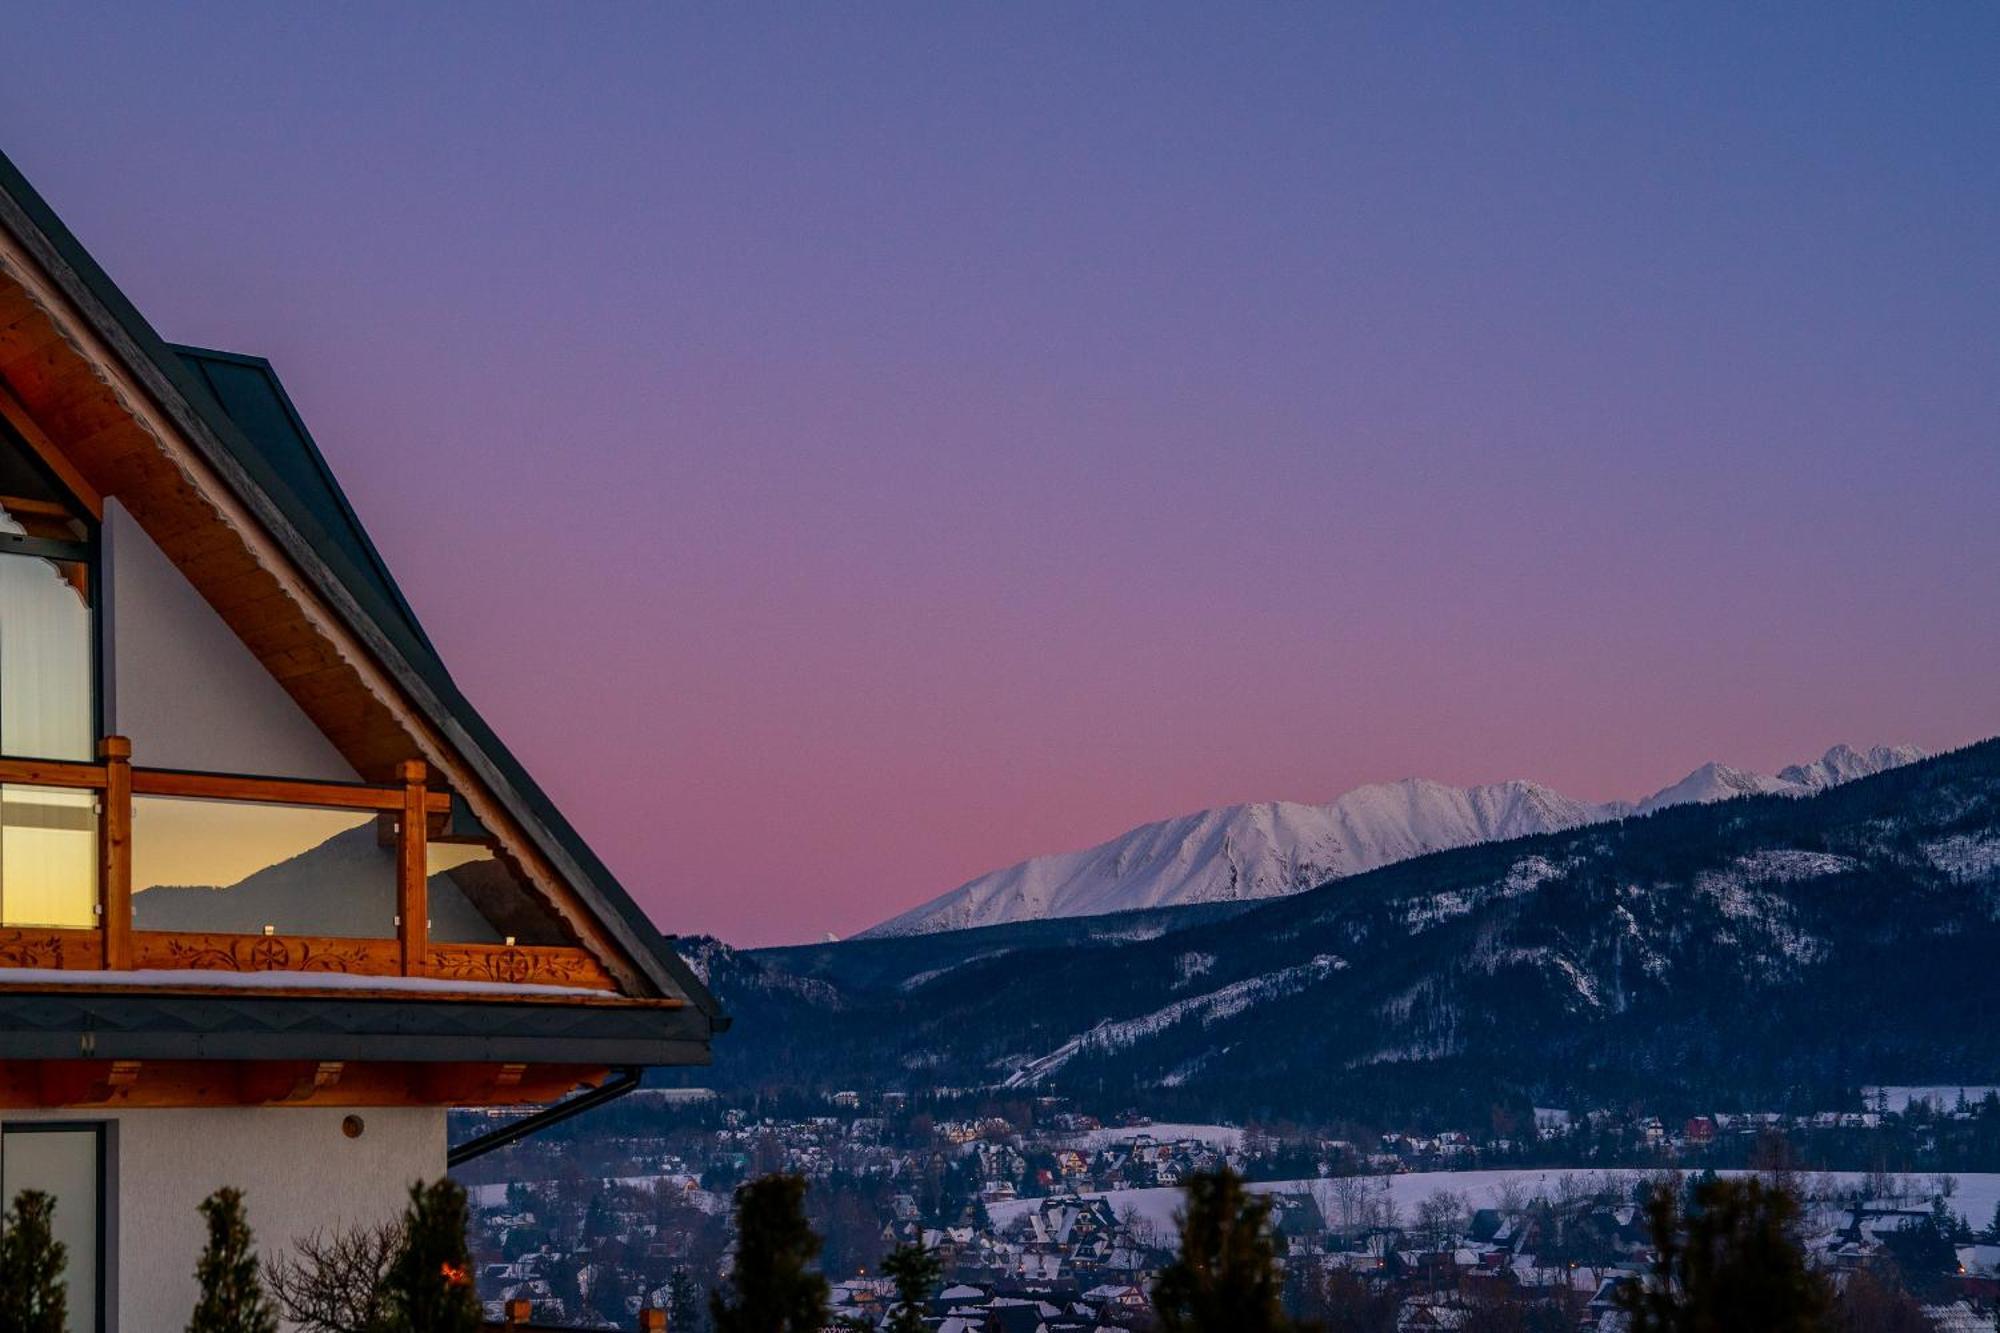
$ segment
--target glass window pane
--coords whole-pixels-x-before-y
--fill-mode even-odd
[[[141,929],[259,935],[268,925],[278,934],[390,939],[395,936],[397,844],[391,822],[375,812],[185,798],[143,796],[133,798],[133,922]]]
[[[87,928],[96,926],[99,854],[95,792],[10,785],[0,788],[0,925]]]
[[[521,945],[565,945],[573,942],[544,903],[488,845],[432,842],[426,844],[431,939],[441,943],[503,943],[509,936]]]
[[[92,637],[86,566],[20,555],[0,555],[0,754],[85,761],[94,758]]]
[[[22,1189],[34,1189],[51,1195],[55,1202],[52,1223],[54,1239],[66,1246],[67,1328],[75,1333],[92,1333],[97,1327],[99,1212],[99,1132],[93,1128],[25,1130],[9,1127],[0,1141],[0,1190],[9,1206]]]

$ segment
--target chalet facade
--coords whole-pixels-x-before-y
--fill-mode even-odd
[[[51,1190],[69,1253],[72,1330],[179,1329],[193,1306],[199,1201],[222,1184],[241,1187],[262,1245],[397,1214],[409,1183],[445,1172],[447,1107],[550,1102],[585,1087],[623,1086],[643,1067],[701,1063],[725,1021],[701,984],[456,689],[265,362],[163,343],[8,161],[0,157],[0,1193]]]

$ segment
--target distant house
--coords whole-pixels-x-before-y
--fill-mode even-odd
[[[1315,1196],[1307,1191],[1272,1192],[1266,1196],[1271,1206],[1270,1220],[1274,1231],[1292,1245],[1323,1237],[1327,1229],[1326,1220]]]
[[[1992,1304],[2000,1304],[2000,1244],[1977,1244],[1960,1246],[1956,1248],[1957,1270],[1955,1285],[1960,1294]]]
[[[1145,1291],[1139,1286],[1127,1284],[1105,1284],[1093,1288],[1083,1293],[1083,1300],[1093,1306],[1128,1311],[1142,1311],[1147,1308],[1148,1300]]]
[[[401,1212],[410,1183],[445,1174],[447,1107],[536,1105],[592,1085],[623,1089],[646,1067],[703,1063],[724,1019],[699,981],[458,690],[266,361],[165,343],[17,171],[0,157],[0,1189],[53,1192],[58,1238],[68,1247],[70,1330],[183,1328],[195,1299],[196,1204],[220,1185],[239,1186],[267,1254],[318,1228],[382,1220]],[[534,634],[535,608],[522,606],[514,632]]]

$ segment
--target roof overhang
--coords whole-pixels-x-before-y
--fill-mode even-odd
[[[0,995],[0,1045],[12,1060],[138,1060],[475,1062],[611,1066],[654,1066],[708,1064],[709,1019],[693,1007],[593,1006],[343,998],[319,996],[85,994],[67,992]]]

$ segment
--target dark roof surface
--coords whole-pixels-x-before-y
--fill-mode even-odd
[[[436,653],[269,362],[261,357],[170,344],[184,366],[194,374],[252,447],[238,458],[322,553],[338,562],[345,582],[369,603],[379,622],[398,622],[435,657]]]
[[[698,1010],[627,1006],[303,996],[110,993],[75,988],[48,992],[0,994],[0,1046],[10,1059],[261,1060],[321,1060],[636,1065],[705,1064],[709,1022]]]
[[[290,551],[362,638],[384,651],[385,664],[467,757],[481,766],[496,794],[571,880],[574,887],[665,993],[685,995],[719,1033],[729,1022],[710,993],[456,686],[366,533],[268,362],[249,356],[165,344],[4,154],[0,154],[0,221],[37,259],[161,406]]]

